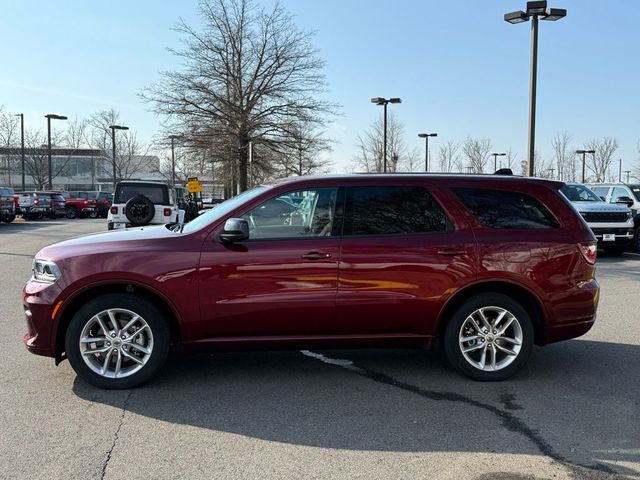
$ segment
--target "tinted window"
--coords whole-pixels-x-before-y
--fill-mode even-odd
[[[601,187],[591,187],[592,191],[597,195],[603,199],[606,199],[607,194],[609,190],[609,187],[605,187],[599,186]]]
[[[130,199],[138,195],[143,195],[150,199],[154,204],[167,205],[169,204],[168,191],[168,187],[164,185],[134,184],[124,184],[117,187],[115,203],[120,204],[124,204]]]
[[[559,224],[547,209],[533,197],[523,193],[512,191],[463,188],[453,188],[452,190],[477,219],[480,223],[491,228],[508,229],[537,229],[558,228]]]
[[[298,191],[278,196],[268,200],[241,217],[248,221],[250,229],[250,239],[266,239],[300,237],[319,237],[330,236],[333,230],[337,195],[337,188],[317,188]],[[292,196],[300,200],[297,204],[291,201]]]
[[[423,187],[383,186],[366,187],[351,187],[348,191],[347,211],[345,221],[345,235],[377,235],[400,234],[414,234],[447,231],[447,218],[441,207]]]
[[[640,201],[640,185],[630,185],[630,187],[634,194],[637,200]]]
[[[563,194],[572,202],[584,201],[588,201],[601,202],[602,200],[592,191],[586,187],[582,185],[567,184],[560,189]]]

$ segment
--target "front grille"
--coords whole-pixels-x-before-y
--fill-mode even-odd
[[[625,228],[593,228],[592,230],[594,234],[595,235],[612,234],[619,235],[623,235],[632,234],[633,230]]]
[[[628,217],[627,212],[581,212],[584,219],[588,222],[598,223],[615,222],[626,222]]]

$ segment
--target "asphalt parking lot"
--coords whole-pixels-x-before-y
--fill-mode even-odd
[[[439,349],[432,352],[387,350],[227,353],[184,358],[175,354],[158,378],[143,388],[127,391],[100,391],[77,379],[67,361],[55,368],[53,360],[28,354],[21,343],[24,328],[20,291],[29,275],[32,257],[41,246],[84,233],[106,230],[105,219],[0,224],[0,310],[2,317],[0,348],[0,478],[95,478],[118,479],[159,478],[234,478],[499,479],[604,478],[640,477],[640,254],[600,258],[598,270],[602,289],[598,320],[591,332],[579,339],[535,349],[525,372],[506,382],[485,384],[468,381],[451,370]]]

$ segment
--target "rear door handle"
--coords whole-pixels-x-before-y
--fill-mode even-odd
[[[331,257],[331,253],[321,252],[317,251],[313,251],[305,254],[301,255],[301,258],[311,260],[317,260]]]
[[[467,251],[462,250],[448,249],[443,249],[445,250],[440,250],[437,252],[439,255],[450,256],[456,256],[465,255]]]

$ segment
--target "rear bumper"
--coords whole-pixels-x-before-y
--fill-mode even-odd
[[[596,314],[599,301],[599,285],[595,278],[578,284],[569,292],[565,292],[562,298],[557,298],[556,303],[554,317],[545,325],[543,342],[544,344],[557,342],[581,336],[588,332],[592,327],[596,319]]]

